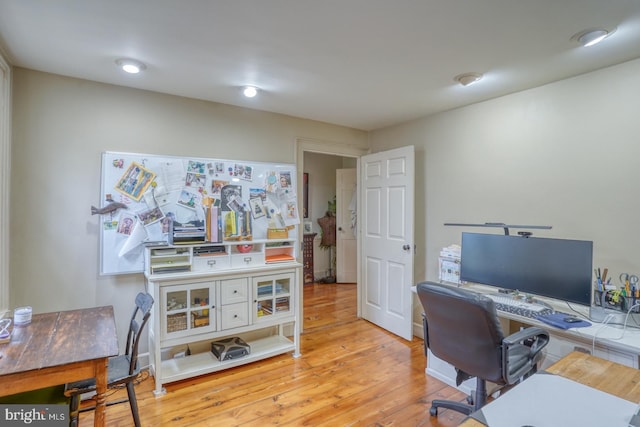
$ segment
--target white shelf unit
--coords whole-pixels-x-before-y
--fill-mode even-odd
[[[165,275],[174,274],[178,275],[187,272],[222,271],[276,264],[289,264],[296,261],[297,255],[297,241],[293,239],[271,239],[269,240],[231,241],[220,243],[201,243],[190,245],[169,245],[158,247],[149,247],[145,252],[145,273],[152,275],[160,274]]]
[[[147,248],[145,273],[147,290],[153,295],[155,301],[149,328],[149,353],[151,371],[155,378],[155,395],[164,395],[164,384],[218,371],[290,352],[297,358],[300,354],[300,320],[299,297],[301,290],[301,264],[295,260],[295,242],[288,240],[277,241],[278,245],[267,245],[267,241],[259,242],[234,242],[222,244],[200,244],[177,247],[182,251],[172,254],[171,249],[176,247]],[[211,342],[230,337],[240,337],[250,345],[250,354],[236,359],[220,361],[211,351]],[[154,269],[166,256],[178,254],[190,259],[189,270]],[[265,259],[272,251],[290,255],[293,260],[268,263]],[[237,246],[245,244],[253,245],[245,252],[239,252]]]

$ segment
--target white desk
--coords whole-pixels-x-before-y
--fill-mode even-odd
[[[629,402],[626,409],[619,409],[616,413],[612,413],[611,408],[604,403],[604,399],[598,398],[598,405],[587,405],[588,397],[578,393],[578,401],[572,396],[573,403],[569,402],[566,395],[558,396],[557,389],[549,390],[549,397],[556,396],[556,401],[547,403],[544,408],[537,408],[541,414],[549,415],[544,419],[536,423],[531,420],[511,420],[513,425],[531,424],[536,426],[551,425],[573,425],[569,422],[562,424],[555,422],[560,411],[570,414],[579,412],[584,415],[585,410],[595,408],[605,414],[610,414],[611,418],[603,422],[597,423],[595,419],[580,423],[581,427],[589,425],[606,426],[620,425],[626,427],[637,403],[640,399],[640,371],[615,363],[581,353],[573,352],[547,369],[547,373],[570,380],[593,389],[588,393],[597,392],[609,394],[608,400],[612,399],[623,399]],[[526,384],[535,376],[519,384],[502,396],[487,405],[499,406],[499,416],[501,420],[506,420],[511,414],[514,408],[510,404],[514,397],[518,397],[517,393],[510,397],[511,393],[518,390],[524,384],[526,392]],[[487,423],[481,422],[482,418],[477,416],[481,409],[463,421],[459,426],[470,427],[485,427]],[[532,400],[538,397],[527,393],[525,398],[527,402],[526,410],[519,413],[530,412],[529,408],[534,408]],[[575,409],[568,409],[572,403]],[[602,414],[593,414],[595,418]],[[619,401],[615,404],[625,403]]]
[[[550,333],[550,341],[545,350],[545,356],[539,369],[545,369],[565,356],[575,350],[587,353],[640,370],[640,329],[634,328],[628,328],[623,332],[622,326],[615,326],[605,325],[591,321],[592,326],[564,330],[537,320],[516,315],[511,313],[498,311],[503,328],[505,336],[518,331],[521,327],[534,326],[542,327]],[[427,359],[426,373],[456,388],[455,382],[456,373],[454,368],[449,364],[439,359],[429,352]],[[557,311],[571,313],[571,309],[563,302],[541,298],[539,299],[550,305]],[[483,294],[496,292],[496,288],[479,285],[464,285],[463,287]],[[475,378],[464,382],[457,388],[467,393],[475,388]],[[573,308],[588,317],[588,307],[572,305]],[[628,324],[634,324],[630,316]]]

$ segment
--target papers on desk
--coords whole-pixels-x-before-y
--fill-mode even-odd
[[[532,426],[539,427],[603,427],[628,427],[631,419],[636,414],[637,404],[559,376],[541,372],[530,377],[470,416],[490,427]]]

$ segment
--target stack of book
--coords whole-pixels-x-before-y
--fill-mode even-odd
[[[276,311],[278,312],[285,311],[289,311],[289,298],[287,297],[276,298]]]
[[[216,243],[222,242],[222,225],[221,212],[219,207],[215,206],[211,206],[207,211],[207,237],[208,241]]]

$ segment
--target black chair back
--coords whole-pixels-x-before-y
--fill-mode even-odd
[[[497,384],[504,384],[502,373],[502,341],[504,337],[493,300],[474,292],[430,282],[424,282],[417,285],[417,293],[424,310],[426,322],[426,332],[425,343],[435,356],[447,362],[471,376],[479,377]]]
[[[150,294],[141,292],[136,296],[135,305],[136,305],[131,318],[129,330],[127,337],[125,354],[129,357],[130,366],[129,367],[129,375],[132,375],[137,372],[138,350],[142,332],[151,314],[151,309],[154,302],[153,298]]]

